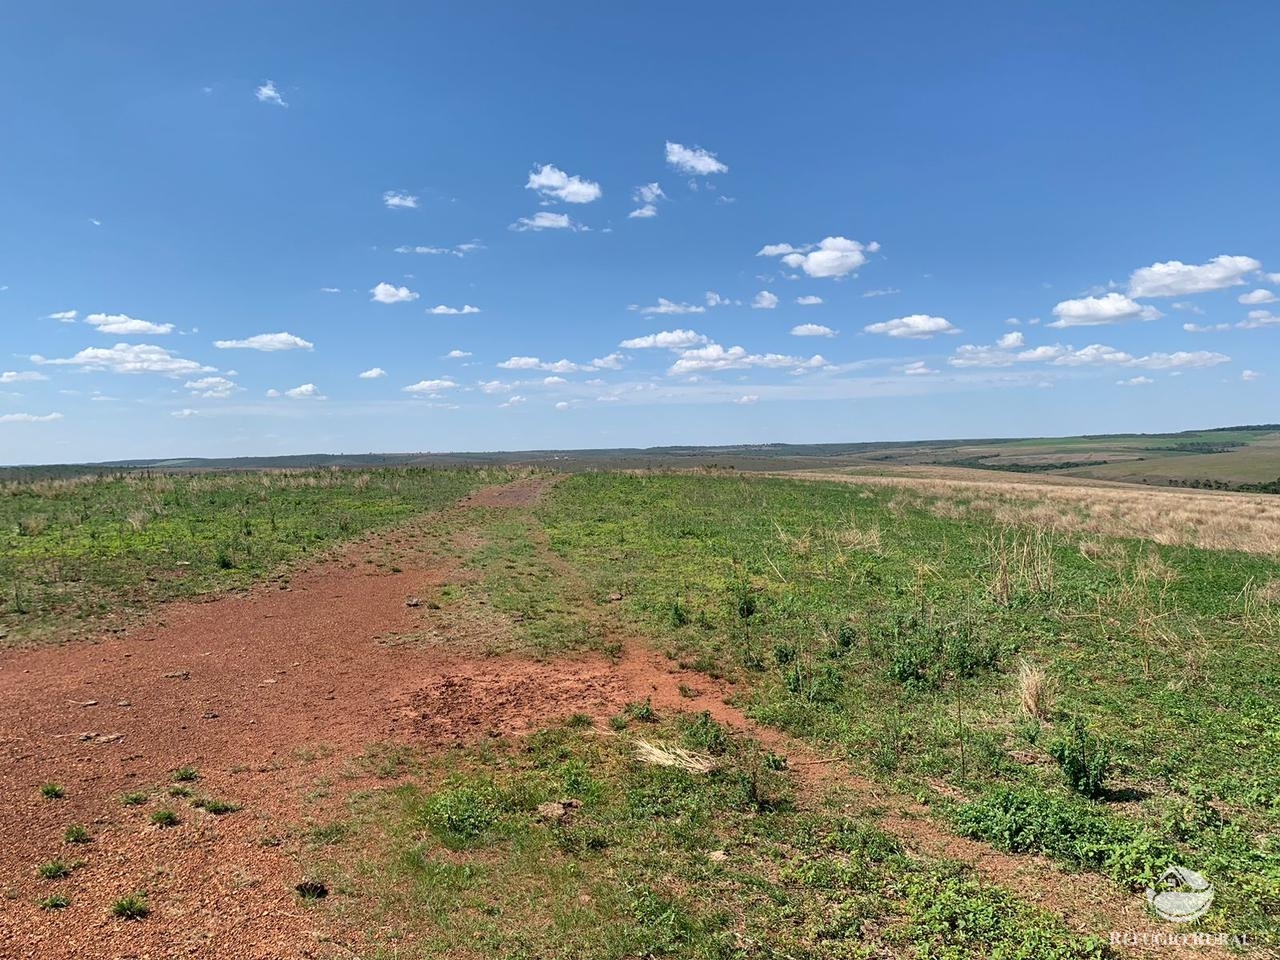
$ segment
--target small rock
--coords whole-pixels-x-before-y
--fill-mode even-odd
[[[411,597],[406,599],[405,604],[408,607],[415,608],[422,605],[422,600],[417,597]]]
[[[570,798],[562,800],[544,803],[539,805],[536,811],[540,819],[553,824],[566,825],[572,821],[574,811],[581,807],[581,801]]]
[[[723,850],[716,850],[708,853],[708,860],[715,863],[722,863],[728,860],[729,856],[727,852]]]
[[[615,592],[615,593],[610,594],[608,598],[610,602],[618,602],[623,599],[623,595],[620,593]]]
[[[119,707],[130,707],[132,703],[128,700],[120,700],[115,704]]]
[[[179,670],[163,674],[163,679],[179,679],[184,680],[189,679],[190,674],[190,670]]]
[[[210,720],[219,718],[219,713],[211,711],[207,711],[202,714],[202,719]]]

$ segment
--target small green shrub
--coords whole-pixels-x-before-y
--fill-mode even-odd
[[[490,785],[464,786],[437,793],[426,801],[425,818],[428,825],[447,845],[466,845],[479,839],[497,819],[496,793]]]
[[[162,829],[176,827],[182,822],[174,810],[167,809],[163,809],[152,812],[149,819],[151,824]]]
[[[36,901],[38,907],[43,910],[59,910],[64,909],[69,906],[71,902],[69,897],[63,894],[54,894],[49,896],[41,898]]]
[[[78,825],[72,825],[67,827],[64,835],[64,842],[71,844],[82,844],[89,843],[91,839],[89,832],[84,826]]]
[[[66,795],[65,789],[62,785],[53,782],[49,782],[41,785],[40,790],[41,795],[46,799],[63,799]]]
[[[124,896],[114,902],[111,909],[112,915],[118,918],[131,921],[141,920],[149,915],[150,909],[147,898],[145,893],[139,892]]]
[[[125,806],[140,806],[146,803],[148,799],[148,793],[141,791],[127,792],[122,796],[121,801]]]
[[[72,868],[61,860],[54,860],[38,866],[37,874],[41,879],[48,880],[55,880],[64,878],[70,875]]]
[[[216,816],[226,815],[238,811],[240,806],[231,802],[215,798],[201,798],[193,801],[193,806]]]
[[[201,776],[195,767],[189,766],[182,766],[175,771],[173,775],[173,780],[178,783],[188,783],[197,781]]]
[[[1105,781],[1111,766],[1110,754],[1106,743],[1097,738],[1090,732],[1081,718],[1077,717],[1072,719],[1064,736],[1058,738],[1049,746],[1048,751],[1057,762],[1062,770],[1066,784],[1072,791],[1089,798],[1099,798],[1105,791]]]
[[[658,722],[658,716],[652,705],[650,697],[643,702],[635,702],[627,704],[624,710],[625,715],[630,719],[646,723],[654,723]]]

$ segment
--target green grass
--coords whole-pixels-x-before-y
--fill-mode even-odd
[[[922,784],[941,780],[979,799],[1017,790],[1046,804],[1069,803],[1072,787],[1097,796],[1096,810],[1126,836],[1211,875],[1221,893],[1206,926],[1243,925],[1256,936],[1276,936],[1280,924],[1280,769],[1280,609],[1252,610],[1241,599],[1246,586],[1280,577],[1280,563],[1263,556],[1117,541],[1113,560],[1089,559],[1077,539],[1001,529],[986,517],[947,519],[901,501],[891,489],[768,479],[594,474],[573,477],[556,486],[539,510],[552,548],[584,577],[595,596],[624,595],[617,609],[686,665],[738,680],[749,690],[749,710],[757,719],[865,761],[865,771],[911,793],[931,794]],[[1018,710],[1015,669],[1019,656],[1046,667],[1059,692],[1047,724],[1029,720]],[[1153,879],[1165,863],[1137,857],[1133,871],[1050,847],[1044,851],[1135,884]],[[1133,857],[1129,840],[1118,841],[1114,857]],[[1096,742],[1072,740],[1078,722]]]
[[[72,867],[61,860],[53,860],[40,865],[37,869],[37,874],[39,878],[46,880],[56,880],[68,877],[72,871]]]
[[[150,907],[146,893],[138,892],[123,896],[115,901],[111,908],[111,913],[114,917],[129,921],[135,921],[144,919],[150,914]]]
[[[345,847],[324,849],[324,869],[347,894],[344,915],[369,930],[371,957],[441,957],[475,953],[496,957],[627,958],[645,955],[735,959],[743,956],[840,958],[909,953],[921,957],[1104,957],[1101,942],[1069,935],[1056,920],[979,881],[961,866],[906,857],[893,837],[843,813],[838,797],[796,808],[792,780],[754,742],[732,735],[704,715],[647,726],[646,738],[717,753],[718,768],[706,775],[635,762],[632,741],[567,726],[541,731],[519,744],[495,744],[425,762],[423,779],[356,798]]]
[[[91,842],[92,838],[87,828],[80,825],[72,825],[67,827],[64,833],[64,842],[71,844],[85,844]]]
[[[244,587],[358,535],[449,504],[481,484],[505,477],[500,471],[407,468],[357,471],[320,470],[214,474],[114,474],[21,482],[0,482],[0,630],[10,645],[71,635],[109,614],[138,609],[152,602]]]
[[[70,906],[71,901],[68,896],[61,894],[55,894],[40,898],[35,902],[40,909],[48,911],[62,910]]]
[[[125,793],[121,797],[121,801],[123,805],[132,807],[144,805],[149,800],[149,794],[144,791],[133,791]]]
[[[43,784],[40,788],[41,796],[46,799],[61,799],[65,798],[66,794],[65,788],[59,784],[50,782]]]
[[[162,809],[153,812],[149,817],[149,821],[152,825],[163,829],[176,827],[181,824],[181,820],[177,813],[169,809]]]
[[[172,779],[177,783],[191,783],[196,781],[200,778],[200,774],[196,768],[189,766],[183,766],[174,771]]]

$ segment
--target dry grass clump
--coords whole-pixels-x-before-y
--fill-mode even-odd
[[[1018,664],[1017,687],[1019,705],[1027,715],[1039,721],[1046,721],[1051,716],[1055,692],[1053,682],[1044,669],[1032,664],[1029,660],[1021,659]]]
[[[636,757],[642,762],[667,767],[676,767],[690,772],[706,774],[716,767],[714,758],[692,752],[680,747],[657,745],[642,739],[636,739]]]
[[[890,500],[889,510],[899,512],[908,507],[925,509],[942,518],[956,519],[979,512],[1008,525],[1040,527],[1054,532],[1145,539],[1164,545],[1185,545],[1272,555],[1280,553],[1280,497],[1193,489],[1169,489],[1053,478],[987,479],[955,474],[904,472],[879,475],[808,473],[789,476],[900,488],[903,497]]]
[[[1053,544],[1051,534],[1043,528],[1037,526],[1025,531],[1007,527],[990,537],[988,544],[991,572],[990,593],[997,603],[1006,605],[1018,594],[1050,595],[1053,591],[1055,579]]]

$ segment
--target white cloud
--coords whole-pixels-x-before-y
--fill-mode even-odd
[[[1259,288],[1245,294],[1240,295],[1237,299],[1241,304],[1250,305],[1257,305],[1275,302],[1277,299],[1276,295],[1270,290]]]
[[[744,395],[733,401],[733,403],[740,405],[755,405],[760,399],[758,395]]]
[[[1151,297],[1180,296],[1216,290],[1245,284],[1244,277],[1260,269],[1260,262],[1250,257],[1221,255],[1202,265],[1185,264],[1179,261],[1160,262],[1134,271],[1129,279],[1129,296],[1134,297]]]
[[[667,198],[658,182],[654,182],[637,187],[633,192],[632,201],[641,205],[628,214],[628,218],[649,218],[657,216],[658,212],[656,202]]]
[[[540,370],[555,373],[571,373],[594,369],[598,363],[609,367],[616,360],[620,360],[620,356],[615,354],[610,357],[594,361],[589,364],[580,364],[564,359],[556,361],[544,361],[537,357],[523,356],[514,356],[497,364],[498,368],[514,370]]]
[[[612,370],[616,370],[621,369],[623,361],[627,358],[623,354],[617,353],[612,353],[604,357],[595,359],[591,362],[590,367],[599,370],[607,369]]]
[[[85,323],[93,326],[101,333],[117,335],[162,335],[171,333],[174,328],[170,323],[159,324],[123,315],[111,315],[96,313],[85,317]]]
[[[211,376],[189,381],[183,385],[198,397],[214,399],[224,399],[230,396],[239,389],[238,385],[229,379],[219,376]]]
[[[1235,329],[1260,329],[1280,325],[1280,316],[1264,309],[1256,309],[1248,312],[1246,319],[1235,323],[1221,323],[1206,325],[1191,323],[1183,323],[1183,330],[1192,333],[1220,332]]]
[[[861,294],[861,297],[868,298],[892,295],[902,292],[896,288],[882,288],[867,291]]]
[[[431,308],[427,312],[434,315],[462,315],[479,314],[480,309],[469,304],[465,304],[461,309],[441,304]]]
[[[401,191],[391,190],[387,190],[382,196],[384,204],[388,209],[416,209],[419,204],[419,197]]]
[[[358,374],[358,378],[363,379],[378,379],[387,376],[385,369],[378,367],[373,367]]]
[[[645,315],[674,315],[704,313],[707,308],[701,305],[695,305],[674,302],[665,298],[659,297],[657,305],[652,306],[640,307],[633,305],[629,308]]]
[[[23,382],[29,382],[46,381],[48,378],[44,375],[36,371],[5,371],[0,373],[0,384],[7,384]]]
[[[458,384],[450,379],[425,379],[415,384],[402,388],[403,392],[415,394],[435,394],[457,388]]]
[[[707,291],[704,296],[705,302],[708,307],[714,307],[724,305],[728,305],[731,301],[727,298],[723,297],[715,291]]]
[[[219,349],[250,349],[262,352],[276,352],[296,349],[313,350],[314,344],[306,340],[286,332],[255,335],[244,339],[214,341],[214,346]]]
[[[444,356],[449,359],[463,359],[472,356],[471,352],[460,350],[462,349],[453,349]]]
[[[211,371],[215,369],[175,355],[157,345],[120,343],[108,348],[86,348],[69,358],[49,359],[34,354],[30,359],[38,365],[66,365],[79,367],[86,370],[105,371],[124,374],[153,373],[175,377]]]
[[[570,409],[572,405],[566,401],[560,401],[554,404],[554,408],[558,411],[566,411]]]
[[[284,395],[291,399],[305,399],[324,400],[326,398],[315,384],[311,383],[306,383],[285,391]]]
[[[956,334],[961,332],[945,318],[935,316],[916,314],[871,324],[864,327],[865,332],[876,334],[885,334],[892,337],[914,339],[927,339],[937,334]]]
[[[755,367],[774,368],[815,368],[827,365],[825,359],[818,355],[807,359],[799,357],[779,354],[750,354],[741,346],[726,347],[714,342],[700,347],[682,350],[679,357],[669,370],[669,374],[677,376],[708,371]]]
[[[1193,303],[1186,301],[1174,301],[1171,305],[1174,309],[1193,313],[1199,315],[1205,315],[1204,309]]]
[[[997,346],[1002,349],[1010,349],[1019,348],[1024,346],[1024,335],[1019,331],[1012,331],[1001,336],[997,342]]]
[[[269,79],[255,89],[255,95],[258,101],[282,107],[288,107],[287,102],[285,102],[275,86],[273,81]]]
[[[60,322],[69,323],[74,322],[78,315],[78,310],[68,310],[52,313],[46,316],[46,319],[56,320]]]
[[[440,247],[424,245],[402,245],[395,248],[396,253],[405,254],[428,255],[449,255],[461,258],[484,247],[480,242],[469,242],[447,247]]]
[[[653,348],[682,349],[705,344],[709,342],[707,337],[692,330],[678,329],[669,331],[664,331],[622,341],[619,346],[625,349],[644,349]]]
[[[1205,351],[1182,351],[1171,353],[1157,352],[1137,357],[1104,344],[1092,344],[1078,350],[1069,345],[1053,344],[1028,349],[1017,352],[992,346],[965,345],[958,348],[948,362],[954,367],[1002,367],[1020,363],[1044,362],[1059,366],[1106,366],[1127,367],[1154,370],[1175,370],[1214,366],[1231,360],[1224,354]]]
[[[779,302],[779,298],[771,292],[766,290],[761,290],[754,298],[751,305],[753,309],[775,309]]]
[[[1126,386],[1143,386],[1152,384],[1156,381],[1148,377],[1142,375],[1116,381],[1117,385]]]
[[[902,372],[906,375],[911,376],[928,375],[937,373],[937,371],[928,367],[924,361],[916,361],[906,365],[902,368]]]
[[[793,327],[790,332],[792,336],[812,337],[810,336],[831,337],[836,336],[837,332],[831,328],[822,324],[805,323]]]
[[[1053,314],[1058,318],[1047,326],[1058,328],[1112,324],[1134,319],[1149,320],[1157,319],[1163,315],[1153,307],[1140,304],[1120,293],[1112,292],[1099,297],[1093,296],[1059,302],[1053,309]]]
[[[508,392],[511,388],[511,384],[496,380],[490,381],[480,381],[478,384],[479,388],[483,393],[492,394]]]
[[[693,176],[705,176],[728,172],[728,166],[722,162],[712,152],[696,147],[690,148],[678,143],[667,141],[666,146],[666,163],[681,173]]]
[[[498,406],[501,408],[507,408],[516,406],[526,402],[526,398],[521,395],[513,395],[508,398],[509,399]]]
[[[796,298],[795,302],[799,305],[818,305],[824,302],[820,296],[812,295],[804,295]]]
[[[574,231],[584,229],[581,225],[570,219],[568,215],[561,213],[553,213],[545,211],[541,211],[530,217],[522,218],[510,225],[509,229],[519,232],[548,230],[553,229],[566,229]]]
[[[342,293],[341,288],[333,287],[321,287],[319,292],[326,294],[338,294]]]
[[[398,286],[385,282],[379,282],[370,292],[372,301],[384,304],[392,304],[404,302],[410,302],[419,298],[419,294],[404,286]]]
[[[171,411],[170,415],[176,418],[184,419],[199,416],[201,413],[197,410],[189,408],[184,408],[179,410]]]
[[[874,253],[879,250],[879,244],[875,242],[866,244],[839,236],[828,236],[818,243],[795,247],[788,243],[765,245],[756,256],[781,256],[783,264],[796,269],[801,269],[808,276],[818,278],[836,278],[848,275],[866,263],[868,252]]]
[[[277,398],[283,395],[281,393],[279,390],[273,388],[267,390],[265,394],[268,398]]]
[[[542,196],[554,198],[565,202],[579,204],[592,202],[602,197],[602,189],[598,183],[569,175],[552,165],[548,164],[535,167],[529,175],[526,185],[526,189],[534,190]]]
[[[54,412],[49,414],[42,415],[38,415],[26,413],[13,413],[0,415],[0,423],[36,423],[57,421],[63,419],[63,413]]]
[[[1250,369],[1244,369],[1241,374],[1241,379],[1247,382],[1257,379],[1261,375],[1258,372]]]

